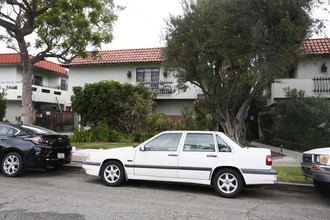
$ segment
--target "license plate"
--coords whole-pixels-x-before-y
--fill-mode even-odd
[[[65,153],[59,153],[57,154],[58,158],[59,159],[64,159],[65,157]]]

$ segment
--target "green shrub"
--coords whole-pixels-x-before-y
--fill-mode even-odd
[[[97,139],[95,139],[95,135],[93,131],[92,130],[84,131],[77,131],[77,130],[73,132],[73,134],[70,139],[72,143],[73,142],[93,142]]]

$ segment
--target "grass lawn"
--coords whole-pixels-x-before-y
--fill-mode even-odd
[[[271,167],[276,170],[278,172],[277,181],[282,182],[298,183],[305,184],[313,184],[313,180],[309,178],[309,179],[306,180],[302,173],[301,168],[299,167],[288,167],[276,166]]]
[[[71,146],[73,146],[77,148],[78,149],[101,149],[99,148],[106,149],[116,148],[118,147],[135,146],[139,144],[140,143],[121,143],[103,142],[71,142]]]

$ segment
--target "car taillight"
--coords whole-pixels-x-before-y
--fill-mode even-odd
[[[266,165],[270,165],[271,167],[272,163],[272,156],[271,155],[267,155],[266,158]]]
[[[25,138],[24,140],[32,141],[33,143],[41,145],[47,145],[47,144],[43,138],[41,137],[33,137],[29,138]]]

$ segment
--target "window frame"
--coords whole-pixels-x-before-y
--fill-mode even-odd
[[[183,133],[179,132],[174,132],[172,133],[164,133],[157,136],[151,140],[144,144],[143,145],[141,149],[140,149],[141,151],[150,152],[177,152],[180,148],[180,144],[182,140],[183,136]],[[162,136],[165,135],[172,135],[175,134],[180,135],[180,139],[178,140],[178,144],[176,149],[174,150],[168,150],[170,149],[164,150],[163,149],[157,150],[148,150],[146,146],[150,143]]]
[[[160,67],[147,67],[143,68],[136,68],[136,82],[148,83],[149,82],[159,82],[160,80]],[[146,71],[144,70],[149,69],[151,70],[151,81],[145,81],[145,75]],[[158,75],[157,76],[158,79],[157,80],[153,80],[153,70],[157,70]],[[143,73],[142,80],[139,80],[139,73]],[[144,71],[141,71],[142,70]]]
[[[233,152],[233,148],[219,135],[217,133],[215,136],[216,146],[217,144],[217,149],[219,153],[232,153]],[[230,149],[230,151],[220,151],[218,144],[218,138],[217,140],[218,136]]]
[[[8,128],[8,130],[6,134],[1,134],[0,132],[0,136],[14,136],[16,135],[21,131],[19,130],[18,129],[11,126],[6,125],[2,124],[0,126]],[[13,134],[9,134],[10,130],[14,130],[14,133]]]
[[[187,132],[185,136],[185,138],[182,145],[182,152],[189,152],[204,153],[202,152],[209,153],[216,153],[218,152],[216,146],[215,137],[214,139],[214,134],[212,133],[195,133]],[[200,150],[196,149],[198,150],[185,150],[185,145],[188,135],[191,135],[189,134],[194,135],[210,135],[212,137],[213,143],[213,151]]]

